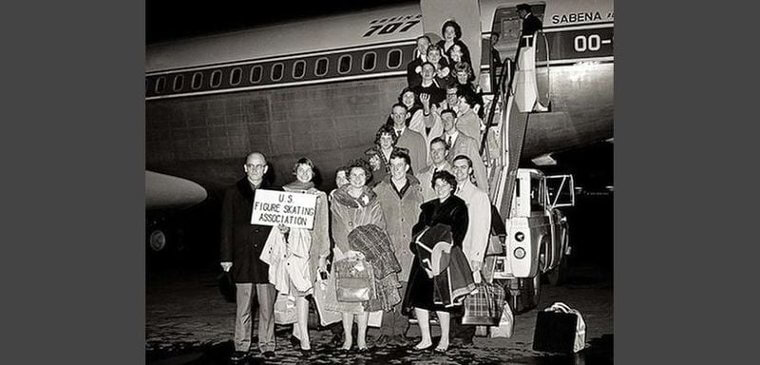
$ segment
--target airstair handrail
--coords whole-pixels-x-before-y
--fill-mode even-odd
[[[480,155],[482,156],[486,146],[489,129],[493,124],[494,114],[501,95],[510,89],[509,85],[505,88],[503,87],[506,76],[509,76],[509,84],[511,84],[513,63],[508,57],[502,67],[502,72],[495,88],[496,91],[491,102],[484,134],[482,137],[481,144],[479,151]],[[503,71],[506,67],[506,72]]]

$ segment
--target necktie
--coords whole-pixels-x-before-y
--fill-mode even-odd
[[[450,149],[452,141],[452,136],[450,135],[448,136],[447,137],[447,144],[449,147]]]
[[[401,130],[398,130],[397,128],[396,133],[397,138],[401,137]]]

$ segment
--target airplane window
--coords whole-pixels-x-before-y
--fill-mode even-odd
[[[255,84],[260,82],[262,78],[262,71],[263,67],[260,65],[256,65],[251,68],[250,82]]]
[[[242,69],[240,68],[234,68],[231,73],[230,78],[230,84],[234,86],[239,84],[241,82],[242,78]]]
[[[180,74],[175,76],[173,84],[173,90],[175,91],[179,91],[182,89],[184,82],[184,75]]]
[[[303,77],[304,77],[306,70],[306,61],[302,60],[300,60],[295,62],[293,70],[293,78],[299,79]]]
[[[388,53],[387,58],[387,67],[393,69],[397,68],[401,65],[402,59],[402,51],[399,49],[393,49]]]
[[[164,76],[160,76],[156,81],[155,89],[154,89],[156,93],[161,93],[164,91],[166,84],[166,80]]]
[[[362,67],[363,71],[370,71],[374,69],[375,68],[376,60],[376,53],[374,52],[368,52],[363,55],[362,63]]]
[[[323,76],[327,74],[329,62],[328,58],[321,58],[317,60],[315,70],[315,75],[318,76]]]
[[[271,71],[270,78],[274,81],[278,81],[283,78],[284,64],[282,63],[278,63],[274,65],[273,66]]]
[[[211,77],[211,87],[215,88],[220,86],[221,85],[222,77],[222,71],[220,70],[216,70],[212,72]]]
[[[196,90],[200,88],[202,86],[203,78],[203,73],[201,72],[197,72],[195,73],[194,73],[192,78],[191,85],[192,89]]]
[[[344,74],[350,72],[351,68],[352,60],[352,56],[350,55],[344,55],[339,58],[339,63],[338,72],[342,74]]]

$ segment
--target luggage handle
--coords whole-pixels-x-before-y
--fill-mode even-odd
[[[574,313],[578,312],[576,311],[571,308],[566,304],[562,302],[555,302],[553,305],[548,308],[545,309],[545,311],[557,311],[565,313]]]

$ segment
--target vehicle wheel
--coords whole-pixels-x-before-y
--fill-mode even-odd
[[[148,242],[149,246],[153,252],[161,252],[167,249],[168,240],[167,235],[164,230],[160,229],[155,229],[149,234]]]

